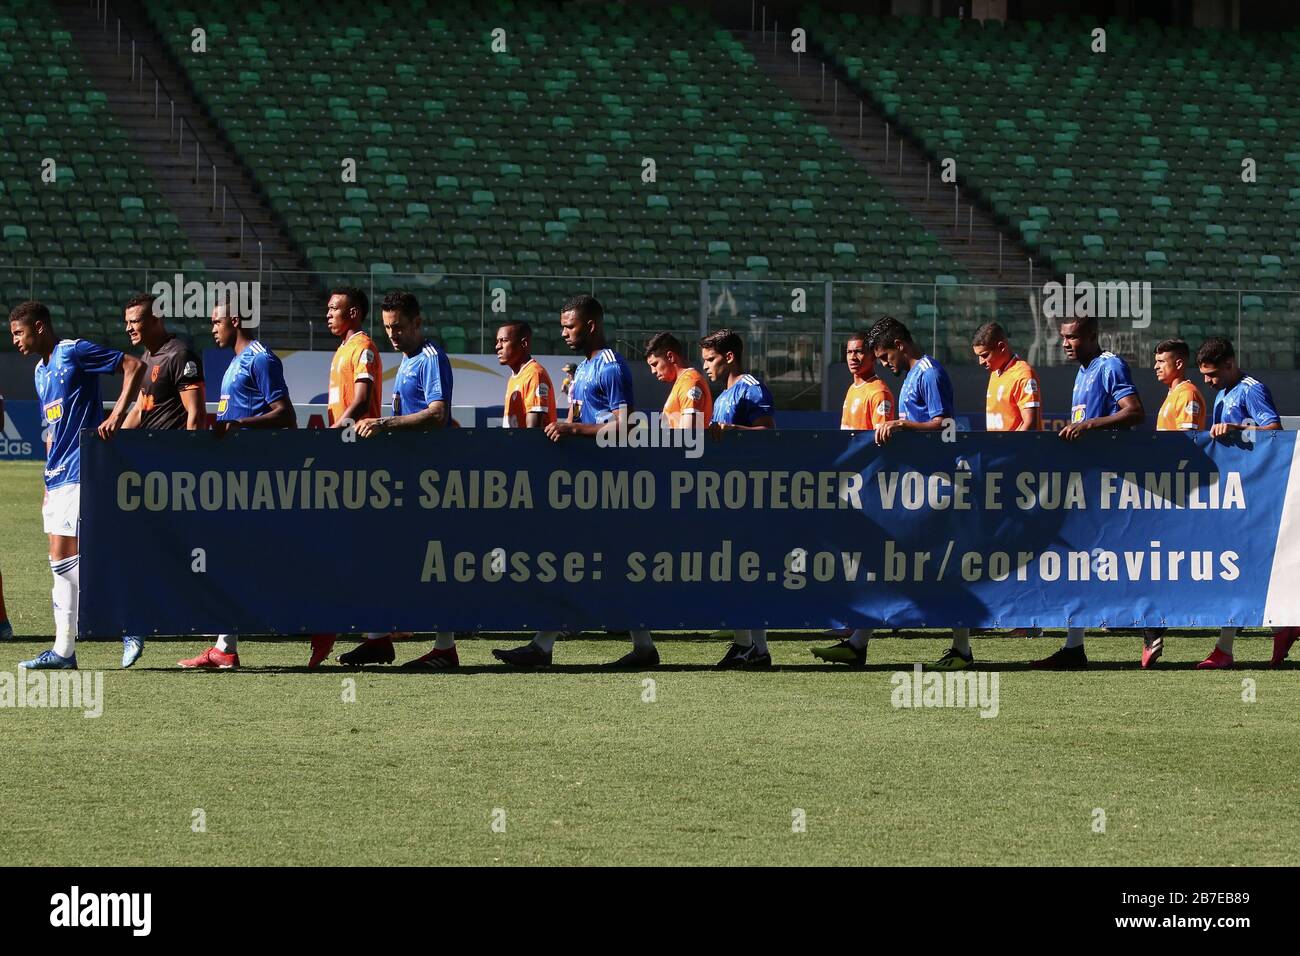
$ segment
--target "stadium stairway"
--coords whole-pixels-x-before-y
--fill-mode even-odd
[[[55,0],[56,9],[97,86],[108,96],[108,107],[157,182],[161,196],[174,213],[204,269],[201,280],[258,280],[259,245],[261,241],[263,333],[272,336],[279,346],[306,347],[312,333],[306,321],[323,317],[323,293],[306,274],[307,264],[282,229],[245,167],[239,162],[228,143],[192,97],[191,88],[133,1],[119,0],[108,7],[106,23],[98,21],[95,5],[77,0]],[[158,117],[154,117],[154,77],[148,67],[133,77],[130,52],[133,37],[137,56],[143,56],[160,81]],[[169,93],[175,101],[176,116],[188,122],[183,145],[169,129]],[[175,331],[183,324],[192,334],[205,335],[206,320],[191,318],[171,323]],[[197,184],[191,130],[196,133],[201,152]],[[176,263],[189,280],[199,263]],[[246,221],[241,255],[240,209]],[[213,165],[217,166],[214,210]],[[324,333],[323,324],[317,320],[315,332]],[[223,188],[227,207],[222,221]],[[121,23],[120,53],[117,29],[118,19]],[[149,275],[150,283],[165,277]]]
[[[849,155],[858,160],[874,180],[886,187],[897,202],[938,239],[942,249],[971,273],[965,282],[1018,287],[997,289],[997,315],[1002,324],[1022,332],[1033,327],[1034,319],[1025,290],[1050,279],[1050,264],[1033,256],[1017,235],[1002,230],[991,215],[959,194],[954,204],[954,185],[940,182],[940,170],[931,163],[928,184],[926,171],[929,160],[919,146],[881,115],[869,99],[861,98],[841,79],[837,80],[834,65],[819,58],[815,47],[799,59],[790,51],[788,31],[774,45],[772,32],[735,29],[731,31],[754,57],[758,68],[816,121],[824,125]],[[862,107],[860,128],[858,102]]]

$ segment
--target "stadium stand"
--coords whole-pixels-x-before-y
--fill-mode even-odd
[[[156,0],[146,10],[202,102],[219,122],[313,267],[333,279],[355,272],[374,278],[378,289],[422,275],[447,348],[476,350],[485,294],[500,286],[510,295],[510,310],[535,322],[544,350],[563,350],[552,330],[556,303],[576,289],[569,276],[596,277],[591,287],[605,300],[616,335],[629,343],[664,325],[689,332],[698,328],[702,277],[713,279],[710,295],[722,317],[767,316],[772,332],[797,337],[790,354],[811,348],[823,322],[820,282],[836,279],[916,282],[916,289],[870,284],[843,298],[835,323],[849,328],[886,309],[930,319],[936,274],[960,283],[963,271],[894,199],[759,71],[741,42],[700,12],[605,5],[576,8],[526,2],[373,5],[349,0],[322,16],[318,4],[283,0],[252,6],[221,0],[196,11]],[[791,285],[807,286],[806,313],[792,313]],[[191,30],[207,30],[208,53],[191,54]],[[357,160],[356,182],[343,181],[343,159]],[[506,52],[493,52],[493,29],[505,28]],[[654,182],[643,181],[646,158],[655,162]]]
[[[103,92],[95,86],[52,9],[41,0],[0,0],[0,130],[0,298],[10,305],[32,296],[47,301],[64,335],[88,335],[124,348],[129,344],[120,321],[122,302],[165,270],[181,267],[201,281],[204,263],[195,259],[175,216],[169,212],[124,132],[112,121]],[[0,349],[12,350],[8,336],[0,337]]]
[[[802,16],[811,40],[837,69],[934,157],[957,157],[960,182],[1062,277],[1067,273],[1100,280],[1153,282],[1161,330],[1196,340],[1217,330],[1236,334],[1251,366],[1296,367],[1295,335],[1289,316],[1299,305],[1300,245],[1296,214],[1300,209],[1300,108],[1291,92],[1300,69],[1300,33],[1246,34],[1219,30],[1162,28],[1149,21],[1105,23],[1107,53],[1091,52],[1093,19],[986,21],[857,15],[807,7]],[[1254,159],[1258,181],[1243,182],[1243,161]]]

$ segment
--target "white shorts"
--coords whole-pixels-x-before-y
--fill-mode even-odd
[[[69,537],[79,537],[80,483],[67,483],[48,491],[46,500],[42,510],[44,533]]]

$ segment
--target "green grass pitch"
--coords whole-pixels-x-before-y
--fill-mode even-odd
[[[68,709],[0,709],[0,858],[12,864],[986,864],[1297,864],[1300,860],[1299,668],[1265,669],[1271,646],[1262,631],[1238,641],[1239,669],[1215,673],[1192,670],[1213,644],[1204,633],[1172,637],[1158,673],[1138,670],[1136,636],[1091,638],[1092,671],[1080,674],[1032,672],[1023,663],[1058,646],[1056,635],[1043,640],[975,639],[982,668],[999,672],[999,716],[984,720],[972,709],[894,709],[891,673],[937,657],[946,641],[933,632],[874,641],[865,673],[815,665],[807,634],[776,635],[772,673],[719,673],[708,668],[724,651],[721,642],[684,638],[660,642],[667,668],[651,674],[606,674],[586,668],[623,652],[622,641],[586,640],[558,644],[554,670],[510,673],[491,664],[490,649],[519,636],[465,641],[461,673],[424,675],[380,670],[305,672],[306,642],[246,640],[238,673],[182,673],[173,664],[203,646],[191,640],[154,641],[135,670],[121,672],[116,642],[84,642],[78,652],[83,670],[104,669],[104,710],[97,720]],[[0,463],[0,569],[18,642],[0,646],[0,672],[47,646],[52,625],[37,464]],[[424,640],[399,646],[399,661],[423,652]],[[1254,703],[1243,702],[1244,679],[1256,681]],[[355,680],[355,702],[345,702],[348,678]]]

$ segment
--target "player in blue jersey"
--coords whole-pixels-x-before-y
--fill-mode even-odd
[[[233,349],[234,355],[223,376],[213,431],[219,438],[242,428],[264,429],[297,427],[296,416],[285,381],[281,360],[256,338],[233,304],[219,303],[211,313],[211,330],[216,347]],[[238,636],[234,634],[219,634],[215,645],[194,658],[178,661],[178,666],[187,669],[237,669],[240,665],[238,654]]]
[[[567,420],[551,422],[545,426],[545,435],[557,442],[572,437],[595,438],[603,427],[614,428],[633,411],[634,401],[631,370],[622,355],[606,345],[603,306],[593,295],[581,294],[570,298],[562,305],[560,316],[561,334],[569,348],[586,357],[574,373]],[[525,667],[550,666],[554,644],[562,631],[539,631],[530,643],[516,648],[492,650],[494,657],[507,664]],[[636,669],[656,666],[661,661],[650,630],[630,630],[633,650],[606,666],[616,669]]]
[[[745,371],[743,359],[744,346],[741,337],[732,330],[724,328],[706,335],[700,343],[704,371],[711,381],[726,386],[713,403],[713,418],[708,430],[715,439],[721,432],[736,430],[770,430],[775,428],[774,401],[768,388],[754,375]],[[722,669],[747,669],[770,668],[772,663],[765,628],[735,629],[729,649],[716,666]]]
[[[424,338],[423,319],[417,298],[407,290],[387,293],[381,304],[382,322],[393,348],[403,356],[394,379],[392,404],[394,415],[385,417],[364,419],[357,423],[356,433],[365,439],[389,431],[427,431],[451,426],[452,420],[453,376],[451,361],[446,351]],[[393,634],[366,633],[361,644],[339,656],[338,661],[346,666],[392,663],[396,657]],[[407,670],[449,670],[460,666],[454,631],[437,631],[433,648],[426,654],[400,665]]]
[[[1093,316],[1062,319],[1059,326],[1063,351],[1067,358],[1079,364],[1072,395],[1071,420],[1058,433],[1063,440],[1076,441],[1088,431],[1127,429],[1143,424],[1145,412],[1127,364],[1123,358],[1100,347],[1098,322]],[[1085,628],[1070,627],[1063,647],[1047,658],[1034,662],[1032,666],[1042,669],[1082,669],[1087,667],[1084,639]],[[1144,644],[1157,639],[1158,633],[1148,628],[1144,633]]]
[[[939,432],[952,421],[954,408],[953,387],[947,372],[939,361],[921,350],[905,324],[890,316],[884,316],[869,329],[869,347],[877,361],[904,378],[898,394],[897,406],[898,418],[878,425],[875,431],[876,444],[883,446],[902,432]],[[814,652],[822,659],[859,667],[864,666],[871,629],[861,628],[840,644]],[[972,666],[974,659],[970,644],[970,628],[953,628],[952,647],[930,668],[936,670],[959,670]]]
[[[1221,337],[1211,337],[1203,342],[1197,353],[1198,368],[1207,384],[1217,390],[1212,413],[1210,433],[1215,439],[1222,440],[1246,432],[1282,430],[1281,420],[1268,387],[1262,382],[1247,374],[1239,367],[1231,341]],[[1234,643],[1238,627],[1222,627],[1215,649],[1198,665],[1198,669],[1215,669],[1231,667],[1234,662]],[[1273,666],[1277,666],[1286,655],[1297,634],[1296,628],[1281,628],[1274,633]]]
[[[101,438],[109,438],[120,427],[142,381],[145,365],[133,356],[81,339],[58,340],[48,308],[40,302],[26,301],[17,306],[8,317],[13,344],[24,355],[38,355],[41,359],[35,370],[35,382],[46,428],[45,498],[42,511],[45,531],[49,540],[49,562],[54,579],[53,592],[55,639],[53,648],[19,666],[34,669],[77,669],[75,646],[79,605],[79,545],[80,465],[79,442],[81,429],[95,429]],[[119,372],[124,376],[121,394],[109,415],[104,417],[98,377]]]

